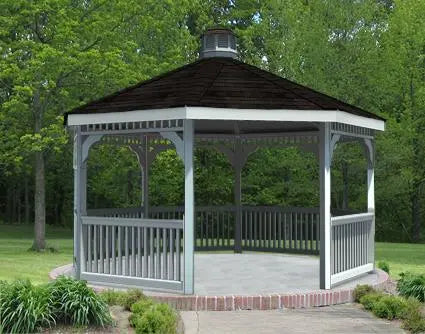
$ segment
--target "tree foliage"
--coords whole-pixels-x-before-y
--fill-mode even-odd
[[[422,17],[425,10],[425,2],[413,0],[320,0],[316,1],[304,0],[233,0],[135,1],[74,0],[10,1],[1,0],[0,6],[0,217],[6,221],[43,220],[40,211],[34,210],[43,195],[39,189],[45,189],[47,224],[72,224],[72,150],[68,135],[62,126],[63,113],[80,104],[187,63],[196,59],[200,35],[206,27],[220,25],[232,28],[238,36],[241,59],[245,61],[358,106],[387,118],[386,131],[377,135],[376,183],[377,239],[423,241],[425,214],[425,22]],[[251,155],[243,171],[243,203],[256,205],[318,206],[318,163],[314,155],[293,149],[262,149]],[[138,205],[141,200],[140,186],[141,176],[135,155],[129,149],[98,145],[91,153],[89,164],[89,207],[118,207]],[[364,211],[366,204],[366,162],[359,147],[339,145],[333,161],[333,207]],[[233,171],[225,156],[213,150],[197,149],[195,181],[197,205],[229,204],[233,202]],[[150,188],[151,205],[181,204],[183,200],[183,164],[173,151],[159,153],[151,167]]]

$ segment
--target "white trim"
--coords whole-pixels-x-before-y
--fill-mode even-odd
[[[331,220],[331,224],[332,226],[336,226],[354,223],[358,222],[371,221],[374,217],[374,213],[372,212],[367,212],[369,213],[364,213],[348,215],[332,217]]]
[[[383,131],[385,127],[385,121],[351,114],[344,111],[334,110],[302,110],[280,109],[245,109],[223,108],[197,107],[187,107],[186,117],[190,119],[230,120],[249,120],[272,121],[286,121],[309,122],[336,122],[359,126]]]
[[[182,292],[183,288],[183,282],[179,281],[175,281],[159,279],[145,278],[130,276],[118,275],[104,274],[100,273],[82,272],[81,277],[82,280],[86,280],[91,283],[96,284],[98,283],[103,284],[119,284],[126,287],[132,287],[134,286],[149,290],[151,289],[156,290],[171,291]]]
[[[374,266],[373,263],[369,263],[364,265],[335,274],[331,276],[331,284],[332,288],[335,285],[354,278],[363,274],[365,274],[374,270]]]
[[[68,115],[67,125],[70,126],[78,125],[99,124],[111,123],[130,122],[148,121],[165,120],[186,119],[186,107],[179,107],[177,108],[156,109],[138,110],[118,112],[100,113],[72,114]]]
[[[68,126],[125,122],[183,119],[216,120],[243,120],[276,121],[313,122],[334,122],[352,125],[383,131],[385,128],[385,122],[381,120],[355,115],[339,110],[302,110],[280,109],[266,110],[268,109],[246,109],[224,108],[198,107],[180,107],[176,108],[155,109],[105,113],[68,114]]]

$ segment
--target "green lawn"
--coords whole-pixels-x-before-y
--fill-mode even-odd
[[[62,228],[47,226],[46,229],[48,246],[57,248],[58,252],[54,253],[50,252],[38,253],[27,250],[32,246],[33,230],[33,226],[23,225],[0,225],[0,280],[20,278],[28,278],[35,283],[42,283],[48,281],[48,273],[55,267],[72,262],[72,240],[73,234],[71,229]]]
[[[20,278],[29,278],[35,283],[40,283],[47,282],[48,278],[48,272],[58,266],[72,262],[72,230],[69,229],[47,226],[47,245],[55,248],[59,251],[56,253],[47,252],[39,253],[28,251],[32,244],[33,227],[25,225],[0,225],[0,280]],[[397,279],[399,272],[408,271],[416,273],[425,273],[425,244],[381,243],[376,243],[376,257],[377,261],[384,260],[389,263],[392,277]]]
[[[390,264],[390,275],[397,280],[399,273],[408,271],[414,273],[425,274],[425,244],[392,243],[378,242],[376,244],[376,261],[384,260]]]

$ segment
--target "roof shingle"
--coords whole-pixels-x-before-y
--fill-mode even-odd
[[[229,58],[205,58],[154,78],[140,83],[95,101],[85,104],[65,114],[65,123],[68,114],[103,113],[150,109],[158,109],[188,106],[197,106],[221,108],[254,109],[326,110],[340,110],[356,115],[381,120],[385,120],[376,115],[316,91],[237,60]]]

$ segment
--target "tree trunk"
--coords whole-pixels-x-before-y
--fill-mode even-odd
[[[419,194],[419,189],[415,189],[414,192],[412,200],[412,237],[415,242],[419,242],[420,241],[421,233],[421,200]]]
[[[34,198],[35,206],[35,217],[34,234],[34,238],[33,249],[37,251],[44,250],[45,248],[45,180],[44,159],[43,152],[35,152],[35,194]]]
[[[29,191],[28,176],[25,176],[24,192],[25,212],[25,223],[27,223],[28,224],[30,220],[30,208],[29,195]]]

